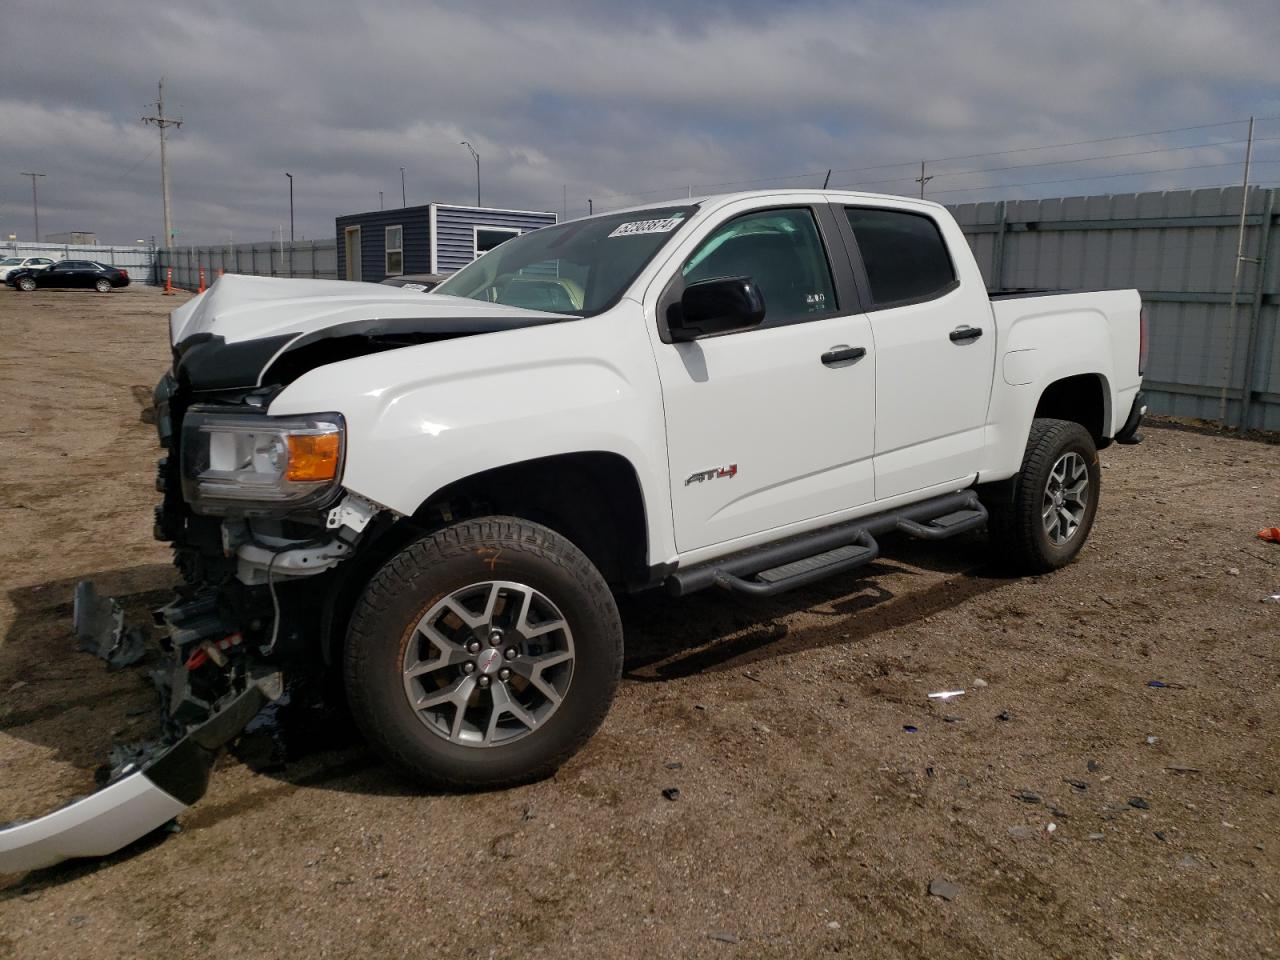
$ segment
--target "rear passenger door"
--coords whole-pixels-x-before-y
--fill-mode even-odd
[[[875,499],[882,500],[951,483],[962,483],[979,471],[993,371],[995,338],[989,299],[976,269],[963,275],[948,246],[967,243],[952,222],[944,224],[954,235],[943,237],[944,222],[932,216],[928,207],[844,206],[840,219],[865,296],[876,349]]]

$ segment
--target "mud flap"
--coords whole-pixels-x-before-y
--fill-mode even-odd
[[[242,692],[228,695],[207,720],[187,731],[184,736],[137,765],[127,766],[116,780],[96,792],[37,819],[0,828],[0,873],[17,873],[47,867],[71,858],[102,856],[113,853],[167,823],[201,798],[207,789],[209,777],[218,750],[235,738],[268,701],[278,699],[283,691],[283,679],[277,671],[252,677]]]

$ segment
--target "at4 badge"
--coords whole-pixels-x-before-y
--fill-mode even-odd
[[[731,464],[729,465],[708,470],[696,472],[687,478],[685,482],[686,486],[696,483],[700,483],[704,481],[723,478],[733,478],[739,470],[737,464]]]

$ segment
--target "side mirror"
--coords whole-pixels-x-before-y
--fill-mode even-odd
[[[680,301],[668,311],[668,325],[673,343],[691,341],[701,337],[746,329],[759,325],[765,317],[765,301],[762,293],[751,277],[739,276],[708,279],[689,284],[684,291]]]

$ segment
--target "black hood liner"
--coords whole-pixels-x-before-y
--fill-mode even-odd
[[[193,334],[174,347],[174,371],[177,379],[196,391],[206,391],[251,388],[260,385],[284,385],[316,367],[364,355],[431,342],[577,320],[575,316],[549,315],[448,318],[395,318],[352,321],[308,333],[287,333],[228,344],[224,338],[210,333]]]

